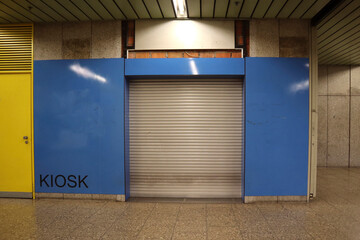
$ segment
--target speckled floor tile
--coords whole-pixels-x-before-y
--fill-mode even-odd
[[[191,240],[206,240],[206,232],[174,232],[174,234],[172,238],[172,240]]]
[[[178,217],[179,220],[196,219],[206,219],[206,212],[205,205],[196,207],[197,206],[193,206],[189,207],[190,206],[184,206],[187,205],[185,203],[183,208],[182,206],[179,210]]]
[[[232,239],[285,239],[293,240],[301,239],[360,240],[360,169],[326,168],[319,168],[318,179],[318,197],[309,203],[294,203],[290,202],[276,203],[260,203],[246,204],[230,201],[222,203],[197,200],[193,201],[177,201],[169,202],[161,201],[143,202],[139,200],[135,202],[117,202],[97,200],[57,199],[40,199],[35,201],[23,199],[0,199],[0,240],[34,239],[38,240],[59,239],[129,239],[175,239],[219,239],[223,240]]]
[[[82,238],[87,237],[90,239],[98,239],[105,234],[112,224],[112,222],[101,221],[97,221],[95,222],[87,222],[77,227],[70,235],[70,237],[74,239],[82,237]]]
[[[286,233],[280,234],[276,233],[272,235],[273,240],[274,239],[281,240],[313,240],[314,238],[310,235],[306,233],[290,234]]]
[[[104,234],[100,239],[105,240],[134,240],[138,234],[138,232],[131,231],[127,231],[121,230],[123,231],[114,230],[110,230]]]
[[[113,229],[117,231],[129,231],[136,232],[140,231],[145,223],[146,219],[138,220],[122,219],[118,219],[120,220],[116,220],[111,227],[111,229]]]
[[[220,211],[214,211],[208,214],[207,218],[208,226],[235,226],[237,225],[237,221],[235,216],[232,211],[228,210],[229,211],[224,211],[218,210]]]
[[[240,232],[240,230],[236,227],[208,227],[208,239],[211,240],[225,240],[223,239],[232,240],[237,240],[242,238]]]
[[[259,221],[255,221],[239,223],[238,226],[241,231],[245,233],[254,233],[269,234],[271,233],[271,229],[269,225],[268,225],[266,221],[261,220]]]
[[[269,233],[241,233],[240,235],[240,239],[249,240],[275,240],[275,236]]]
[[[174,227],[170,225],[166,226],[153,225],[149,225],[145,224],[138,236],[137,239],[141,240],[150,239],[171,239]]]
[[[206,231],[206,227],[207,225],[206,220],[196,219],[190,219],[188,220],[181,220],[177,221],[175,228],[175,232],[204,232]]]

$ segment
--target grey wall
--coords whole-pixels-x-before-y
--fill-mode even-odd
[[[262,20],[250,20],[250,29],[249,33],[250,43],[250,57],[309,57],[309,41],[310,25],[308,20],[286,19],[281,20],[271,19]]]
[[[319,123],[318,138],[318,166],[327,166],[356,167],[360,166],[360,75],[360,66],[348,66],[326,65],[319,65],[318,106],[318,119]]]
[[[67,23],[35,24],[34,29],[34,60],[72,59],[106,58],[121,58],[121,21],[110,21],[92,22]]]

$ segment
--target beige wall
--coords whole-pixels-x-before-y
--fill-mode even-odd
[[[250,40],[250,57],[309,57],[309,41],[310,25],[308,20],[286,19],[281,20],[271,19],[261,20],[250,20],[249,36]]]
[[[34,24],[34,60],[72,59],[106,58],[117,58],[121,57],[121,21],[110,21],[92,22],[69,23]]]
[[[135,49],[142,50],[177,49],[230,49],[235,47],[235,40],[234,21],[210,20],[155,20],[137,20],[135,23]]]
[[[319,72],[318,101],[318,121],[319,125],[318,138],[318,166],[329,166],[356,167],[360,166],[360,75],[360,66],[348,66],[326,65],[319,65]]]

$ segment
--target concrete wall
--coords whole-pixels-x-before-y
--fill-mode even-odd
[[[34,60],[74,59],[107,58],[121,58],[121,21],[110,21],[92,22],[69,23],[34,24]]]
[[[250,20],[249,34],[250,42],[250,57],[309,57],[309,39],[310,25],[308,20],[297,20],[283,19],[281,20],[271,19],[261,20]]]
[[[348,66],[326,65],[319,65],[319,72],[318,101],[318,121],[319,125],[318,138],[318,166],[326,166],[356,167],[360,167],[360,149],[359,145],[360,141],[360,66]]]
[[[69,23],[35,24],[34,31],[34,60],[65,59],[111,58],[121,57],[121,21],[106,21],[92,22]],[[309,21],[305,20],[292,20],[288,19],[280,20],[250,20],[250,57],[309,57]]]

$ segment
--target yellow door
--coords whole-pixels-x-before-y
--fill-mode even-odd
[[[32,130],[31,125],[31,73],[25,73],[23,74],[0,74],[0,197],[32,197],[32,162],[31,151],[32,153],[31,134]]]

